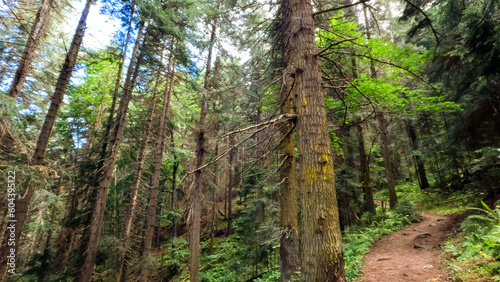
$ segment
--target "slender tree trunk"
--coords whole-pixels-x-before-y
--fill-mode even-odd
[[[236,149],[232,149],[229,153],[229,169],[227,189],[227,215],[226,213],[227,225],[226,236],[229,236],[232,232],[232,197],[233,199],[232,193],[232,189],[235,184],[236,175],[235,168]],[[230,148],[235,145],[234,135],[230,135],[228,141],[228,147]]]
[[[369,162],[368,158],[366,154],[365,144],[363,134],[363,130],[362,126],[359,122],[357,125],[357,135],[359,147],[360,157],[360,162],[362,178],[363,187],[365,204],[366,210],[373,214],[376,214],[376,210],[373,197],[373,193],[370,179]]]
[[[389,143],[387,127],[389,123],[386,121],[384,113],[378,111],[375,115],[379,127],[381,144],[382,150],[382,155],[384,159],[384,165],[389,195],[389,202],[391,210],[396,205],[397,201],[397,195],[395,189],[395,184],[391,162],[389,150]],[[363,7],[366,30],[367,39],[371,39],[370,26],[367,14],[367,8],[364,3],[364,9]],[[373,61],[371,61],[370,64],[371,77],[376,78],[377,76]]]
[[[299,161],[298,175],[300,191],[301,207],[302,237],[300,243],[302,268],[301,269],[302,281],[346,281],[344,266],[342,240],[340,229],[334,177],[333,158],[327,126],[319,58],[315,55],[320,49],[316,46],[315,33],[315,26],[312,6],[310,0],[284,0],[281,8],[284,22],[284,31],[282,37],[284,49],[283,56],[285,75],[284,79],[293,79],[293,90],[295,108]]]
[[[280,156],[283,160],[278,163],[282,165],[279,167],[280,183],[280,217],[281,229],[280,244],[280,268],[281,272],[280,281],[286,282],[291,280],[292,276],[299,270],[300,263],[299,258],[298,209],[297,193],[298,187],[296,171],[295,150],[295,143],[294,124],[290,123],[289,125],[285,126],[281,129],[281,134],[283,139],[280,145]],[[284,102],[281,110],[282,114],[294,114],[293,100],[294,96],[292,92],[293,84],[293,79],[287,76],[282,90]],[[282,62],[285,66],[287,62]]]
[[[130,24],[129,24],[125,41],[123,48],[122,54],[118,68],[118,72],[113,93],[112,99],[112,103],[110,108],[105,130],[103,138],[104,140],[102,146],[100,158],[98,167],[100,168],[103,166],[107,151],[111,129],[113,123],[114,115],[116,107],[116,103],[118,96],[120,85],[122,78],[123,67],[124,63],[127,53],[128,48],[128,44],[130,37],[135,9],[135,5],[133,5],[131,14],[130,19]]]
[[[193,207],[191,224],[190,243],[190,255],[189,259],[190,277],[191,282],[199,282],[199,256],[200,246],[201,214],[202,180],[202,170],[200,168],[194,172],[195,179],[193,191]],[[197,145],[196,152],[196,168],[203,166],[205,151],[205,124],[208,108],[208,100],[207,93],[202,93],[202,97],[200,117],[198,125],[198,131],[196,141]],[[212,23],[212,28],[204,83],[204,91],[208,91],[210,86],[211,64],[216,32],[216,23],[215,19]]]
[[[257,213],[256,218],[258,223],[261,224],[265,219],[265,207],[263,199],[264,197],[264,186],[260,184],[256,187],[257,191]],[[261,108],[260,110],[261,100],[260,89],[258,90],[259,102],[257,105],[257,113],[256,124],[261,124]],[[261,146],[257,145],[256,156],[259,160],[264,153]],[[259,144],[263,138],[262,132],[258,132],[255,137],[255,143]],[[266,160],[262,159],[256,164],[261,168],[265,167],[264,166]],[[244,178],[243,174],[241,177]]]
[[[174,60],[172,53],[170,53],[169,60],[169,67],[168,65],[170,79],[167,77],[163,99],[163,103],[159,126],[157,147],[155,151],[155,168],[152,180],[151,194],[150,194],[148,207],[146,228],[144,236],[144,247],[142,255],[141,268],[139,280],[143,282],[148,281],[148,268],[150,260],[150,255],[153,237],[157,205],[160,179],[163,162],[162,163],[164,149],[166,141],[166,136],[168,124],[168,115],[171,99],[171,88],[174,77],[174,69],[170,70],[171,66],[174,66],[173,60]],[[173,48],[169,51],[172,52]]]
[[[384,114],[380,112],[376,113],[376,117],[378,124],[380,132],[380,136],[382,152],[382,155],[384,159],[384,164],[385,172],[387,180],[387,184],[389,193],[389,199],[390,209],[394,208],[397,202],[397,197],[395,189],[395,184],[391,162],[390,154],[389,149],[389,142],[387,128],[388,123],[386,119]]]
[[[421,189],[424,189],[429,188],[429,184],[426,173],[424,162],[419,154],[414,151],[419,151],[419,144],[415,128],[413,126],[409,120],[406,122],[412,148],[415,162],[416,163],[418,178],[419,176],[420,181],[419,181]]]
[[[360,155],[361,178],[363,185],[364,198],[365,202],[365,206],[366,210],[373,214],[376,214],[376,208],[373,197],[373,193],[371,185],[369,165],[370,161],[366,153],[365,144],[363,133],[363,128],[361,123],[361,119],[357,119],[357,130],[358,148]],[[354,79],[358,79],[357,64],[356,59],[352,57],[351,61],[353,66],[352,73]]]
[[[54,0],[42,0],[29,34],[16,71],[10,87],[6,94],[15,99],[18,97],[29,73],[31,68],[31,64],[39,47],[41,41],[45,34],[45,30],[50,18],[50,14]]]
[[[281,129],[281,134],[283,139],[280,145],[280,154],[283,161],[278,161],[281,165],[279,169],[280,181],[280,221],[282,230],[280,240],[280,281],[285,282],[291,280],[292,276],[298,271],[300,266],[299,251],[298,211],[297,191],[298,187],[296,171],[295,142],[294,124],[291,123]],[[282,100],[284,100],[281,110],[282,114],[294,114],[294,107],[293,78],[290,76],[286,76],[282,88]],[[289,24],[290,20],[290,1],[283,1],[282,6],[283,13],[282,16],[282,25]],[[282,67],[286,67],[288,63],[285,59],[287,49],[282,49]]]
[[[156,80],[148,116],[146,120],[146,125],[139,154],[137,160],[137,165],[136,172],[129,198],[129,203],[125,214],[123,231],[121,236],[123,247],[123,252],[119,256],[115,269],[115,281],[117,282],[121,281],[122,273],[126,257],[126,253],[129,247],[129,243],[132,224],[135,216],[135,209],[137,201],[137,197],[144,167],[144,166],[149,138],[153,121],[154,110],[156,103],[156,98],[158,91],[158,86],[160,82],[161,70],[158,70],[158,72]]]
[[[86,21],[92,1],[88,0],[83,11],[72,42],[61,71],[56,85],[56,89],[51,99],[51,103],[40,134],[38,140],[32,161],[33,166],[42,165],[44,156],[52,129],[73,70],[85,31]],[[25,221],[27,217],[28,206],[34,193],[34,187],[30,187],[22,192],[23,198],[16,201],[16,212],[15,216],[16,224],[14,245],[18,247],[21,233]],[[7,272],[7,256],[10,251],[7,240],[7,236],[4,236],[0,250],[0,280],[4,279]],[[9,230],[6,230],[6,235],[8,234]]]
[[[55,91],[51,98],[51,102],[40,134],[37,143],[33,157],[32,164],[35,165],[41,165],[42,163],[49,139],[68,84],[72,74],[78,55],[79,50],[85,33],[87,16],[89,12],[92,1],[88,0],[82,14],[74,36],[58,79]]]
[[[95,264],[96,257],[98,250],[98,244],[103,223],[104,214],[109,188],[111,183],[117,155],[122,139],[123,130],[129,102],[130,102],[133,86],[133,80],[132,76],[135,69],[140,67],[139,64],[135,64],[136,59],[139,52],[141,39],[144,32],[144,23],[140,23],[138,34],[132,55],[118,110],[112,133],[110,137],[110,146],[103,170],[103,176],[101,181],[99,187],[94,187],[97,191],[96,199],[93,208],[88,240],[88,244],[85,253],[85,262],[77,280],[80,282],[87,282],[91,280]]]
[[[171,205],[171,210],[174,211],[175,207],[176,193],[177,193],[176,189],[178,188],[176,187],[177,181],[177,171],[179,167],[179,160],[177,154],[174,149],[173,155],[174,161],[172,172],[172,184]],[[172,239],[177,237],[177,223],[176,216],[172,214]],[[174,137],[173,133],[172,131],[171,138],[171,142],[172,148],[175,148]]]
[[[210,227],[210,237],[209,254],[213,254],[214,241],[214,237],[217,218],[216,213],[216,193],[218,185],[219,180],[218,173],[218,165],[216,162],[214,165],[214,183],[212,191],[212,206],[211,211],[212,215]],[[215,150],[214,155],[217,156],[219,151],[218,148],[218,140],[216,140],[215,146]],[[216,129],[217,133],[218,129]]]
[[[347,165],[354,171],[356,171],[356,166],[354,158],[354,145],[348,140],[347,143]],[[350,127],[346,129],[346,133],[345,137],[346,139],[352,139],[352,132]]]

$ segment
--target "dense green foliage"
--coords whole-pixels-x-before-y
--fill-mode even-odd
[[[93,17],[107,17],[106,26],[113,30],[110,38],[99,38],[97,28],[89,19],[83,43],[54,123],[42,165],[32,166],[33,157],[69,44],[82,2],[53,0],[53,9],[39,46],[32,50],[33,56],[22,91],[17,99],[7,96],[28,41],[30,30],[43,1],[5,1],[0,7],[0,171],[16,170],[17,200],[32,192],[17,251],[17,273],[10,278],[19,281],[72,281],[78,276],[86,254],[85,243],[95,207],[110,151],[117,152],[105,205],[93,279],[97,281],[113,281],[118,257],[125,253],[124,279],[137,281],[141,268],[158,142],[164,134],[166,143],[159,161],[161,171],[153,225],[151,261],[147,266],[150,281],[188,281],[189,239],[192,222],[194,174],[202,170],[202,185],[200,275],[201,281],[277,281],[280,276],[280,240],[283,235],[280,219],[280,199],[283,128],[297,118],[279,119],[287,93],[283,93],[282,36],[280,1],[102,0],[91,6]],[[367,3],[315,15],[317,49],[314,56],[320,59],[327,124],[334,159],[335,183],[327,183],[337,194],[340,225],[343,233],[345,269],[349,280],[360,277],[363,258],[373,243],[382,236],[421,220],[421,211],[443,214],[454,214],[474,210],[445,246],[451,272],[459,279],[500,279],[500,211],[497,200],[500,193],[500,2],[496,0],[386,0]],[[110,135],[118,124],[117,115],[126,84],[132,86],[119,144],[112,148]],[[207,101],[204,142],[205,166],[195,167],[203,101]],[[8,215],[3,209],[8,190],[1,188],[0,238],[4,238]],[[123,242],[127,208],[135,209],[128,243]],[[397,204],[389,210],[388,174],[396,184]],[[315,12],[350,1],[313,1]],[[368,212],[368,187],[373,191],[376,214]],[[213,45],[214,53],[207,67],[208,48]],[[164,121],[159,121],[168,99],[168,112]],[[138,38],[139,26],[145,25],[145,37]],[[139,55],[135,61],[130,58],[135,44]],[[91,41],[103,41],[100,48],[89,47]],[[7,187],[7,176],[0,179],[1,187]],[[165,121],[165,133],[158,130]],[[296,148],[295,161],[301,161]],[[137,187],[133,188],[140,167]],[[298,198],[303,197],[299,184]]]

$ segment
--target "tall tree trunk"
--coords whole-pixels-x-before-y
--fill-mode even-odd
[[[177,193],[176,189],[178,188],[176,187],[177,181],[177,173],[179,166],[179,160],[176,152],[174,149],[172,155],[173,153],[174,162],[172,172],[172,184],[171,205],[171,210],[174,211],[175,207],[176,193]],[[177,223],[176,216],[172,214],[172,239],[177,237]],[[172,148],[175,148],[175,142],[173,132],[172,133],[170,137],[171,137],[171,144]]]
[[[295,141],[294,126],[291,122],[289,125],[285,126],[281,129],[281,134],[283,139],[280,145],[280,156],[283,160],[278,163],[282,165],[279,167],[280,183],[280,219],[281,229],[280,244],[280,268],[281,272],[280,281],[286,282],[291,280],[292,276],[299,270],[300,263],[299,258],[298,209],[297,192],[298,186],[296,172],[295,149]],[[282,90],[284,102],[281,110],[282,114],[294,114],[293,100],[294,94],[292,93],[293,81],[292,77],[286,77]],[[285,66],[287,62],[283,62]]]
[[[117,155],[122,139],[123,130],[134,83],[132,77],[134,70],[139,68],[140,64],[135,64],[136,59],[139,52],[141,39],[144,32],[144,23],[141,22],[131,59],[130,64],[128,68],[127,75],[119,105],[116,118],[110,138],[110,148],[107,155],[103,169],[103,175],[99,187],[94,187],[97,191],[93,209],[92,216],[88,238],[87,248],[85,252],[85,261],[82,269],[76,281],[83,282],[87,282],[91,280],[95,264],[98,248],[98,244],[103,223],[104,214],[109,188],[111,183]]]
[[[137,197],[140,184],[146,156],[148,142],[153,121],[154,110],[156,103],[156,98],[158,91],[158,86],[160,82],[161,74],[161,70],[158,71],[150,107],[149,113],[146,120],[146,127],[145,127],[140,150],[137,160],[137,166],[134,181],[130,193],[128,207],[124,219],[124,225],[121,237],[123,246],[123,252],[119,254],[119,257],[115,269],[115,281],[120,282],[126,257],[126,253],[129,247],[129,243],[132,224],[135,216],[135,209],[137,201]]]
[[[121,56],[120,61],[118,68],[118,73],[116,79],[114,90],[113,89],[112,103],[110,108],[105,130],[103,137],[103,143],[101,149],[101,153],[98,168],[102,168],[103,167],[105,156],[106,158],[107,149],[109,141],[109,137],[113,123],[114,115],[116,107],[116,103],[118,96],[120,85],[122,78],[123,67],[125,59],[127,55],[128,45],[130,38],[131,31],[133,23],[133,18],[135,10],[135,5],[133,5],[132,10],[130,17],[130,23],[128,27],[127,33]]]
[[[421,189],[425,189],[430,187],[429,183],[427,178],[425,166],[424,162],[421,157],[416,151],[420,150],[419,149],[419,142],[417,136],[416,131],[412,124],[410,120],[407,120],[406,122],[409,136],[412,148],[414,152],[413,154],[417,169],[417,173],[420,181],[419,182]]]
[[[365,144],[363,134],[363,130],[362,126],[358,121],[357,128],[357,134],[358,142],[360,157],[360,162],[362,178],[363,187],[365,204],[366,210],[373,214],[376,214],[376,209],[373,197],[373,193],[370,179],[369,162],[368,158],[366,154]]]
[[[366,210],[373,214],[376,214],[376,208],[373,197],[373,191],[371,185],[369,165],[370,161],[366,154],[365,143],[363,133],[363,129],[360,117],[357,121],[357,130],[358,148],[360,155],[361,178],[363,185],[364,198],[365,202],[365,206]],[[358,79],[357,64],[356,59],[352,57],[351,61],[353,66],[352,75],[354,79]]]
[[[258,223],[261,224],[265,219],[265,207],[263,199],[264,197],[264,186],[260,184],[256,187],[257,191],[257,209],[256,218]],[[259,160],[257,164],[260,168],[264,168],[265,160],[260,158],[264,155],[263,149],[262,151],[262,146],[257,145],[256,156]],[[259,86],[258,92],[259,102],[257,106],[256,124],[261,124],[261,109],[260,105],[262,104],[260,90],[260,86]],[[257,132],[255,139],[255,144],[259,144],[262,142],[263,136],[262,132]],[[242,179],[244,178],[244,175],[241,175]],[[243,185],[240,186],[243,187]]]
[[[9,89],[6,94],[15,99],[18,97],[26,80],[26,78],[30,71],[31,65],[41,41],[45,34],[45,30],[50,18],[50,13],[55,0],[42,0],[29,34],[17,68],[13,80]]]
[[[193,204],[190,238],[190,254],[189,258],[190,278],[190,282],[199,282],[199,262],[200,242],[201,220],[201,202],[203,181],[202,180],[202,171],[201,169],[197,169],[194,174],[195,178],[193,192]],[[208,108],[208,100],[207,93],[210,86],[211,64],[216,32],[216,23],[215,19],[212,23],[212,28],[205,75],[204,86],[204,91],[202,95],[200,118],[198,125],[198,132],[196,138],[196,160],[195,167],[199,168],[203,165],[205,152],[205,124]]]
[[[237,153],[236,149],[232,149],[229,153],[229,161],[228,159],[229,168],[227,188],[227,210],[226,217],[227,223],[226,236],[229,236],[232,232],[232,189],[235,184],[236,175],[235,166],[236,153]],[[230,135],[228,141],[228,147],[231,148],[235,145],[234,135]]]
[[[394,208],[397,202],[397,196],[395,188],[395,184],[391,162],[389,150],[389,144],[388,133],[387,129],[388,123],[386,120],[384,113],[378,111],[375,115],[379,127],[381,144],[382,151],[382,155],[384,159],[384,167],[386,176],[389,195],[389,199],[390,209]],[[365,4],[363,4],[363,8],[366,30],[367,39],[371,39],[370,26],[367,14],[367,8]],[[373,61],[370,61],[370,69],[372,78],[376,78],[377,76]]]
[[[212,191],[212,203],[211,214],[212,212],[210,227],[210,237],[209,254],[213,254],[214,240],[215,231],[217,218],[216,211],[216,203],[217,205],[216,196],[217,189],[219,186],[219,176],[218,165],[216,162],[214,165],[214,180],[213,178],[214,183]],[[217,156],[219,151],[218,148],[218,140],[216,140],[215,146],[215,150],[214,155]],[[216,132],[218,132],[218,127],[217,125]]]
[[[301,269],[302,281],[346,281],[337,201],[336,197],[333,162],[334,163],[327,126],[319,58],[316,55],[319,49],[316,45],[313,12],[310,0],[284,0],[281,8],[284,22],[284,31],[282,37],[284,49],[283,56],[285,75],[284,79],[292,79],[295,110],[297,117],[296,122],[299,160],[298,173],[300,191],[301,207],[302,237],[300,242],[301,250]]]
[[[346,142],[347,144],[347,158],[346,156],[347,161],[347,165],[354,171],[356,170],[354,159],[354,147],[350,140],[347,140],[343,142]],[[349,127],[347,128],[346,128],[344,136],[345,139],[350,139],[351,137],[351,128]]]
[[[32,165],[41,165],[42,163],[49,139],[68,84],[72,74],[78,55],[79,50],[85,33],[87,17],[93,0],[88,0],[82,14],[74,36],[58,79],[56,85],[56,89],[51,98],[51,102],[40,134],[37,143],[33,157]]]
[[[49,138],[58,112],[73,70],[85,31],[87,17],[89,12],[92,1],[88,0],[83,11],[70,47],[68,52],[57,82],[55,91],[51,98],[51,103],[38,139],[32,162],[33,166],[42,165]],[[30,187],[22,192],[23,198],[16,201],[16,206],[15,221],[17,219],[15,233],[15,246],[19,247],[19,241],[22,229],[27,216],[28,207],[34,192],[34,187]],[[7,256],[10,251],[6,236],[4,236],[0,250],[0,280],[3,280],[7,272]],[[9,230],[6,230],[6,235],[8,234]]]
[[[144,236],[144,247],[142,255],[140,276],[138,280],[143,282],[148,281],[148,268],[150,260],[150,255],[154,231],[154,225],[155,221],[159,187],[162,165],[163,153],[165,145],[168,122],[168,114],[171,100],[172,82],[174,78],[174,69],[170,69],[174,66],[173,62],[174,58],[172,54],[173,46],[170,50],[169,63],[168,70],[169,68],[168,76],[165,85],[162,110],[160,117],[159,124],[157,147],[155,151],[155,168],[152,180],[151,193],[149,199],[149,203],[147,213],[147,219],[146,228]]]
[[[389,199],[390,209],[394,208],[397,202],[397,197],[395,189],[395,185],[389,150],[389,144],[387,128],[388,124],[384,114],[380,112],[376,113],[376,117],[378,124],[380,132],[380,136],[382,152],[382,155],[384,159],[384,164],[385,172],[387,180],[387,184],[389,193]]]

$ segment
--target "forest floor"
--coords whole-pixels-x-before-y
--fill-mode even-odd
[[[458,229],[459,225],[455,216],[451,215],[442,215],[423,213],[423,221],[411,225],[399,231],[384,236],[372,246],[365,258],[362,270],[362,279],[355,280],[359,282],[377,282],[381,281],[404,282],[443,281],[452,281],[442,263],[443,258],[441,254],[440,244],[446,241],[446,235]]]

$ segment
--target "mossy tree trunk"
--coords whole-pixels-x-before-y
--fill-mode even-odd
[[[319,51],[315,39],[315,26],[312,5],[309,0],[285,0],[283,2],[282,16],[284,20],[284,31],[282,36],[283,48],[283,66],[285,79],[293,79],[292,89],[295,107],[299,162],[298,176],[300,191],[301,219],[302,224],[301,233],[301,273],[303,281],[346,281],[337,202],[335,188],[333,157],[327,125],[322,84],[322,78],[319,59],[316,55]]]
[[[281,129],[281,134],[283,139],[280,145],[280,149],[281,165],[279,169],[280,181],[280,222],[281,226],[280,247],[280,281],[289,281],[300,266],[299,253],[298,209],[297,191],[298,187],[296,171],[295,142],[294,124],[291,123]],[[294,114],[293,76],[286,76],[283,82],[281,92],[282,106],[281,110],[282,114]],[[288,23],[291,15],[289,1],[283,1],[281,7],[282,11],[282,26]],[[287,65],[285,49],[282,49],[282,65],[283,69]]]

